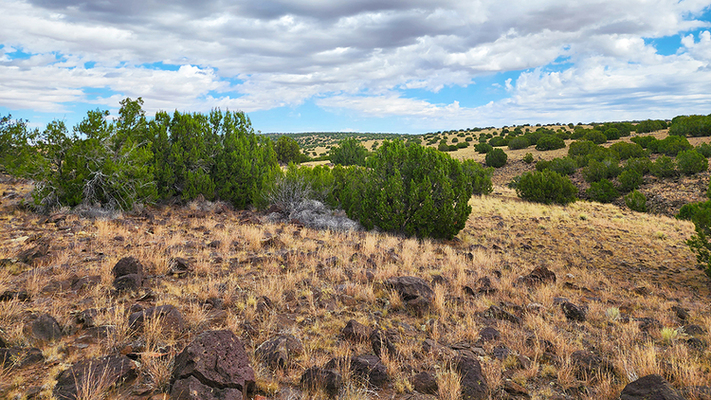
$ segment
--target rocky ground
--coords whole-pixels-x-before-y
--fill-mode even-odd
[[[565,207],[536,205],[520,201],[498,179],[494,194],[471,200],[473,211],[465,228],[453,241],[416,240],[370,232],[335,232],[309,229],[296,224],[268,223],[262,215],[232,209],[220,203],[195,202],[183,207],[150,208],[110,219],[92,219],[65,212],[43,217],[22,209],[21,202],[30,185],[4,178],[0,184],[0,398],[117,399],[289,399],[334,397],[344,399],[388,398],[399,399],[640,399],[644,398],[711,399],[711,318],[709,278],[700,271],[684,242],[693,232],[693,225],[664,215],[640,214],[614,206],[580,201]],[[698,196],[701,184],[691,182],[689,191]]]

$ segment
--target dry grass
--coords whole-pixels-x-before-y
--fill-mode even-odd
[[[690,322],[707,330],[699,338],[711,344],[708,278],[694,268],[695,260],[684,243],[694,229],[691,224],[664,217],[629,212],[613,206],[580,202],[564,207],[521,203],[509,189],[496,187],[498,195],[471,199],[473,213],[455,241],[416,240],[375,233],[322,232],[276,224],[242,224],[238,213],[209,214],[189,219],[190,208],[153,210],[153,221],[127,216],[115,221],[87,220],[72,216],[57,224],[38,224],[38,217],[1,203],[0,257],[9,258],[29,247],[26,231],[52,239],[51,258],[28,268],[0,269],[0,291],[26,289],[32,300],[0,302],[0,336],[13,345],[30,345],[22,327],[32,313],[47,312],[55,316],[69,334],[56,343],[40,345],[58,368],[88,357],[117,353],[139,342],[140,374],[137,384],[149,387],[156,393],[167,393],[172,356],[203,330],[227,328],[241,336],[249,352],[280,333],[292,333],[302,341],[305,352],[286,370],[274,371],[255,361],[261,393],[271,396],[282,387],[296,387],[304,369],[323,365],[333,357],[348,357],[371,352],[370,343],[356,344],[344,341],[338,334],[350,318],[391,334],[399,352],[381,357],[391,377],[391,385],[377,396],[397,397],[412,390],[411,377],[421,370],[437,370],[441,399],[459,399],[460,376],[450,368],[447,357],[420,354],[423,340],[434,339],[446,346],[464,342],[487,353],[480,360],[493,394],[509,379],[524,386],[532,398],[547,398],[583,384],[589,386],[591,398],[614,398],[627,382],[649,373],[661,373],[677,388],[705,384],[711,380],[709,352],[691,349],[686,342],[690,337],[669,308],[678,304],[690,311]],[[439,275],[445,282],[434,286],[434,299],[429,312],[418,316],[408,310],[400,295],[383,286],[383,280],[406,274],[429,280]],[[178,308],[188,324],[185,333],[166,330],[158,320],[149,320],[141,333],[128,330],[129,308],[137,303],[144,307],[170,303]],[[112,266],[125,255],[141,259],[150,277],[140,293],[112,295]],[[577,350],[592,350],[613,364],[615,373],[581,380],[570,357]],[[107,338],[88,340],[87,348],[72,347],[85,330],[74,324],[74,313],[91,308],[100,309],[94,324],[112,327]],[[46,369],[28,368],[12,371],[17,386],[0,388],[2,396],[54,379]],[[100,284],[78,291],[68,289],[49,294],[42,291],[48,285],[74,276],[100,275]],[[557,275],[557,282],[527,289],[516,282],[536,266],[546,266]],[[559,306],[560,297],[587,308],[587,321],[580,323],[567,322]],[[369,398],[375,394],[344,371],[347,384],[340,398]],[[185,279],[165,275],[170,260],[176,256],[191,260],[192,270]],[[522,318],[520,324],[483,317],[482,313],[494,304]],[[475,288],[482,277],[490,278],[496,293],[472,297],[463,286]],[[491,355],[495,346],[505,346],[515,355],[530,358],[529,366],[520,366],[515,356],[500,361]],[[480,330],[491,325],[502,334],[498,342],[478,344]],[[633,318],[655,318],[661,328],[644,333]],[[221,299],[224,318],[215,323],[208,301]],[[270,248],[262,241],[272,235],[280,241]],[[218,247],[206,246],[215,239],[221,241]],[[634,290],[643,287],[648,291],[638,295]],[[319,393],[307,393],[308,398],[319,398]],[[73,352],[59,351],[70,346]]]

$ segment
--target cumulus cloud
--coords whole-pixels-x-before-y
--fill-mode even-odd
[[[697,107],[707,101],[711,39],[708,31],[688,34],[710,25],[699,17],[710,7],[707,0],[597,0],[582,2],[555,0],[501,2],[492,0],[465,2],[454,0],[355,0],[175,1],[167,3],[135,0],[98,2],[79,0],[4,0],[0,21],[0,71],[0,106],[45,111],[63,111],[73,102],[90,102],[113,107],[120,96],[143,97],[149,110],[166,109],[202,110],[218,107],[256,111],[313,102],[326,109],[403,118],[417,127],[451,121],[512,123],[505,118],[622,118],[644,112],[660,113]],[[478,107],[460,107],[455,98],[443,103],[406,97],[406,89],[419,89],[436,93],[446,87],[475,85],[478,77],[521,70],[520,78],[504,82],[509,98]],[[681,34],[683,47],[676,55],[662,57],[647,39]],[[562,72],[550,67],[563,58],[571,65]],[[146,67],[157,62],[180,67],[164,70]],[[22,49],[30,58],[12,57],[13,49]],[[92,88],[107,89],[104,97],[92,95]]]

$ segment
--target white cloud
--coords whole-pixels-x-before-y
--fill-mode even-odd
[[[698,106],[708,99],[708,63],[711,58],[711,36],[708,31],[682,37],[683,51],[673,56],[662,56],[644,40],[688,32],[710,24],[696,19],[710,4],[704,0],[599,0],[580,2],[553,0],[503,2],[492,0],[465,2],[453,0],[417,1],[350,0],[178,1],[167,3],[128,0],[120,2],[89,2],[77,0],[4,0],[0,21],[0,76],[0,106],[55,112],[65,110],[70,102],[93,102],[113,107],[120,96],[143,97],[149,110],[168,109],[202,110],[217,107],[255,111],[284,106],[295,106],[313,98],[319,106],[372,115],[410,118],[413,127],[419,127],[418,117],[432,123],[472,119],[508,123],[505,118],[590,118],[660,112]],[[453,99],[442,104],[404,97],[404,89],[422,89],[436,93],[449,86],[468,86],[485,74],[526,70],[518,79],[503,83],[510,98],[475,108],[461,107]],[[563,56],[574,66],[564,72],[547,72],[546,67]],[[85,88],[106,88],[118,94],[98,99],[88,96]],[[155,62],[180,65],[179,71],[162,71],[140,67]],[[16,47],[34,55],[21,61],[7,55]],[[84,68],[85,62],[97,62],[95,68]],[[244,82],[234,85],[227,83],[233,77]]]

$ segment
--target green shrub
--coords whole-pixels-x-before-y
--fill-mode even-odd
[[[629,158],[625,163],[624,170],[633,170],[637,172],[642,176],[650,172],[652,161],[648,158]]]
[[[475,150],[476,152],[481,154],[484,153],[484,154],[489,152],[494,149],[493,148],[489,143],[480,143],[475,146]]]
[[[609,203],[619,197],[619,193],[612,182],[606,179],[602,179],[598,181],[591,183],[591,185],[587,192],[588,195],[592,200],[603,203]]]
[[[637,171],[638,170],[631,169],[625,170],[620,174],[618,178],[620,185],[620,189],[624,192],[629,192],[639,188],[643,182],[643,178],[642,174]]]
[[[673,119],[669,130],[669,134],[690,137],[711,136],[711,115],[707,116],[697,115],[693,115],[689,116],[678,116]]]
[[[609,140],[616,140],[620,138],[620,133],[618,129],[616,128],[611,128],[604,131],[604,134],[608,141]]]
[[[536,150],[543,151],[559,149],[565,147],[565,143],[563,139],[553,135],[542,135],[538,140],[536,146]]]
[[[472,183],[472,194],[479,195],[483,195],[491,193],[493,189],[492,181],[491,179],[495,168],[489,167],[484,167],[479,163],[471,159],[469,160],[465,160],[462,164],[463,171]]]
[[[518,181],[515,188],[518,196],[525,200],[547,204],[555,203],[564,205],[575,201],[578,190],[568,177],[563,176],[553,171],[545,170],[541,172],[537,171],[524,173]]]
[[[682,206],[676,216],[677,219],[692,221],[696,218],[696,215],[704,210],[711,210],[711,200],[707,201],[701,202],[688,203]]]
[[[706,274],[711,278],[711,242],[708,240],[711,235],[711,200],[704,203],[696,203],[696,206],[691,206],[685,210],[683,206],[680,214],[684,211],[695,226],[695,233],[687,242],[687,244],[695,255],[699,264],[703,267]]]
[[[337,146],[335,146],[330,150],[329,155],[331,162],[335,164],[339,164],[344,166],[355,165],[365,165],[365,161],[368,154],[368,151],[363,144],[363,143],[354,137],[350,137],[340,141]]]
[[[708,170],[708,159],[703,155],[694,149],[682,151],[677,154],[676,161],[679,171],[685,175],[691,175]]]
[[[486,154],[485,159],[486,165],[491,167],[498,168],[503,167],[506,163],[508,158],[506,154],[501,148],[496,148]]]
[[[616,177],[622,171],[616,159],[606,159],[599,161],[594,159],[589,161],[588,165],[582,169],[582,173],[585,180],[590,183],[599,181],[603,179],[610,179]]]
[[[588,131],[587,129],[580,127],[576,127],[570,137],[571,139],[575,140],[579,140],[584,138]]]
[[[459,148],[458,146],[453,144],[454,145],[449,145],[449,150],[450,152],[454,152],[458,150]]]
[[[648,136],[650,135],[646,136],[637,136],[630,139],[633,143],[639,144],[642,148],[646,149],[649,148],[650,144],[651,144],[658,141],[654,136]]]
[[[446,139],[443,139],[439,142],[438,149],[441,152],[446,152],[450,151],[450,147],[447,143]]]
[[[296,140],[291,137],[286,135],[282,135],[277,140],[274,146],[278,161],[284,164],[288,164],[292,162],[299,163],[304,161],[305,157],[301,152],[299,145]]]
[[[707,143],[703,143],[696,147],[696,150],[707,158],[711,157],[711,146]]]
[[[619,142],[610,146],[609,149],[617,155],[620,160],[626,160],[630,158],[638,158],[645,157],[646,153],[644,149],[640,145],[636,143]]]
[[[604,143],[608,140],[607,139],[604,133],[597,130],[588,130],[584,138],[596,144],[600,144]]]
[[[666,121],[660,120],[653,120],[649,119],[651,120],[646,120],[641,122],[635,126],[636,133],[644,133],[653,132],[665,129],[667,125]]]
[[[634,211],[641,212],[647,212],[646,201],[646,197],[642,193],[635,189],[634,191],[625,196],[625,203],[627,207]]]
[[[509,140],[508,144],[508,148],[512,150],[522,149],[526,148],[530,146],[530,144],[527,138],[525,137],[519,136],[521,137],[515,137]]]
[[[568,154],[570,157],[581,156],[585,156],[592,153],[600,147],[591,141],[584,140],[582,141],[578,141],[572,142],[569,146]]]
[[[524,162],[527,164],[531,164],[534,160],[532,153],[526,153],[522,160]]]
[[[663,155],[653,162],[650,168],[651,174],[659,178],[673,177],[677,176],[678,172],[677,172],[674,160],[667,156]]]
[[[548,161],[540,161],[536,164],[536,168],[538,171],[542,171],[546,169],[549,169],[558,173],[562,175],[572,175],[577,170],[577,166],[576,161],[569,157],[564,157],[562,158],[556,158],[552,160]]]
[[[410,236],[441,238],[450,239],[465,226],[471,208],[468,204],[473,188],[473,176],[468,176],[460,162],[441,152],[415,144],[405,145],[400,139],[392,142],[386,140],[375,153],[367,159],[367,167],[359,171],[337,172],[335,197],[339,199],[349,218],[357,220],[367,229],[379,228],[385,231],[401,233]]]
[[[668,136],[661,140],[654,141],[649,143],[649,148],[652,152],[657,153],[664,154],[668,156],[675,156],[681,151],[692,149],[692,146],[685,137],[681,136]]]
[[[503,147],[508,145],[508,141],[503,137],[499,136],[494,136],[496,137],[492,137],[489,141],[489,144],[493,146],[494,147]]]

